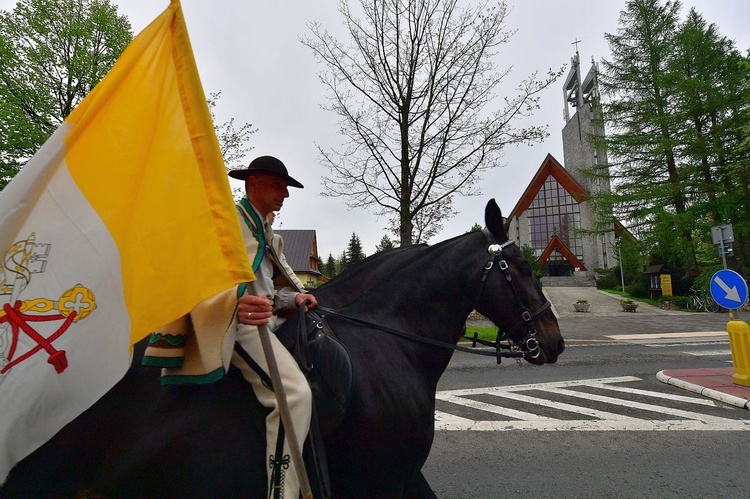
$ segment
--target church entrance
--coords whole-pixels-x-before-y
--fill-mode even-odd
[[[544,264],[543,269],[543,275],[550,276],[571,276],[574,270],[572,265],[566,261],[548,261]]]
[[[555,249],[550,255],[543,265],[542,268],[543,275],[548,276],[573,276],[574,268],[562,254],[559,250]]]

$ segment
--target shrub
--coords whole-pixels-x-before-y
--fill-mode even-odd
[[[595,280],[597,289],[616,289],[620,285],[619,276],[619,272],[615,269],[601,269],[595,269],[596,276]]]
[[[688,297],[684,296],[661,296],[658,300],[660,304],[666,302],[671,303],[677,307],[681,309],[685,309],[687,303]]]

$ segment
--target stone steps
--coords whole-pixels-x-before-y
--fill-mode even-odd
[[[543,287],[595,287],[595,282],[593,277],[588,276],[584,271],[570,276],[542,276],[541,283]]]

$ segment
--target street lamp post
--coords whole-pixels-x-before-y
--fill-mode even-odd
[[[618,249],[619,264],[620,268],[621,280],[622,292],[625,293],[624,275],[623,271],[623,267],[621,251],[621,238],[617,238],[616,241]]]

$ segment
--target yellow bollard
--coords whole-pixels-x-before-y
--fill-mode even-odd
[[[733,383],[744,386],[750,386],[750,326],[745,321],[737,320],[730,320],[727,324],[730,346],[734,368],[734,373],[732,377]]]

